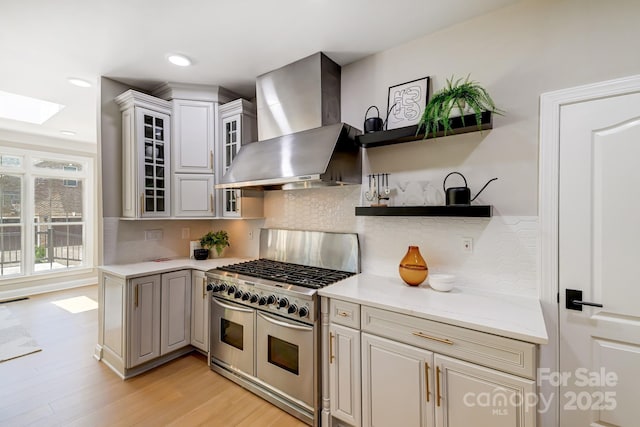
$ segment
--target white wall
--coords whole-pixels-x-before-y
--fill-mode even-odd
[[[640,31],[636,18],[640,15],[640,3],[636,0],[616,0],[608,2],[589,0],[550,1],[525,1],[371,56],[342,68],[342,120],[361,128],[366,109],[373,104],[386,109],[388,86],[427,76],[432,77],[432,91],[439,90],[451,75],[464,77],[468,74],[487,88],[500,108],[506,110],[506,115],[495,117],[492,131],[368,149],[365,160],[365,172],[390,173],[392,186],[401,181],[427,181],[443,196],[442,181],[448,172],[458,170],[465,174],[474,195],[489,178],[498,177],[477,200],[481,203],[494,205],[494,217],[490,219],[470,219],[367,217],[353,217],[353,207],[364,202],[359,191],[327,189],[304,193],[270,192],[265,199],[267,226],[354,231],[361,233],[363,271],[395,277],[398,262],[409,244],[418,244],[432,270],[455,271],[463,285],[510,293],[537,295],[537,211],[539,95],[544,92],[634,74],[640,69],[640,56],[635,53]],[[462,253],[460,239],[466,236],[474,238],[474,254]],[[459,184],[452,180],[447,186]]]

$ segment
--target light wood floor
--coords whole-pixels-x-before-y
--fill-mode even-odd
[[[124,382],[106,366],[92,357],[97,338],[97,310],[72,314],[54,305],[52,301],[84,295],[97,301],[97,286],[92,286],[31,297],[29,300],[12,302],[6,305],[28,330],[43,351],[0,363],[0,426],[157,426],[162,425],[185,426],[306,426],[297,419],[208,369],[205,356],[193,353]]]

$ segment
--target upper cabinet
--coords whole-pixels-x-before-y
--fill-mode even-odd
[[[122,147],[123,169],[123,218],[166,217],[170,216],[171,199],[170,195],[171,125],[171,103],[133,90],[129,90],[115,98],[122,112],[123,143]]]
[[[242,145],[254,142],[257,138],[257,131],[255,105],[243,99],[238,99],[219,107],[221,133],[220,138],[220,165],[218,169],[217,178],[218,182],[234,160]],[[222,216],[229,218],[254,218],[263,216],[263,192],[229,189],[222,189],[221,194]]]
[[[219,120],[217,110],[219,105],[237,97],[234,93],[218,86],[211,86],[176,83],[165,83],[154,90],[153,94],[161,98],[171,101],[172,109],[173,141],[172,139],[173,205],[172,217],[185,218],[212,218],[219,214],[216,208],[217,192],[214,188],[217,163],[216,158],[220,156],[217,133]]]
[[[215,117],[215,106],[214,102],[174,99],[172,103],[173,109],[173,152],[172,150],[174,173],[213,173],[214,169]]]

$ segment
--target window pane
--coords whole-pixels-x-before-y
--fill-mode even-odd
[[[22,272],[21,265],[22,253],[22,249],[21,245],[22,241],[22,226],[18,224],[19,225],[8,226],[0,225],[0,277],[23,273]]]
[[[36,168],[53,170],[74,171],[83,171],[83,166],[81,163],[65,161],[61,161],[48,159],[34,159],[33,164]]]
[[[22,165],[23,161],[22,156],[4,155],[0,155],[0,165],[4,167],[20,168]]]
[[[19,223],[22,203],[21,196],[22,192],[21,185],[21,177],[9,175],[0,175],[0,223]]]
[[[21,212],[22,201],[21,197],[22,191],[22,180],[20,176],[0,175],[0,277],[10,275],[22,273],[21,269],[22,251],[22,235]]]
[[[69,185],[69,180],[53,178],[36,178],[34,188],[34,197],[35,223],[60,222],[77,222],[82,221],[83,207],[83,180],[73,180],[74,185]]]
[[[69,223],[65,224],[41,224],[35,226],[35,251],[34,258],[35,262],[34,271],[43,271],[68,268],[76,266],[83,265],[84,254],[83,237],[83,224],[78,224]]]

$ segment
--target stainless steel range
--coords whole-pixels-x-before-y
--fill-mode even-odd
[[[311,425],[319,425],[320,395],[320,357],[319,304],[316,295],[317,289],[348,277],[359,272],[359,247],[357,234],[317,232],[292,230],[262,229],[260,235],[260,259],[222,267],[207,272],[208,287],[211,292],[211,334],[210,345],[211,369],[234,381]]]

